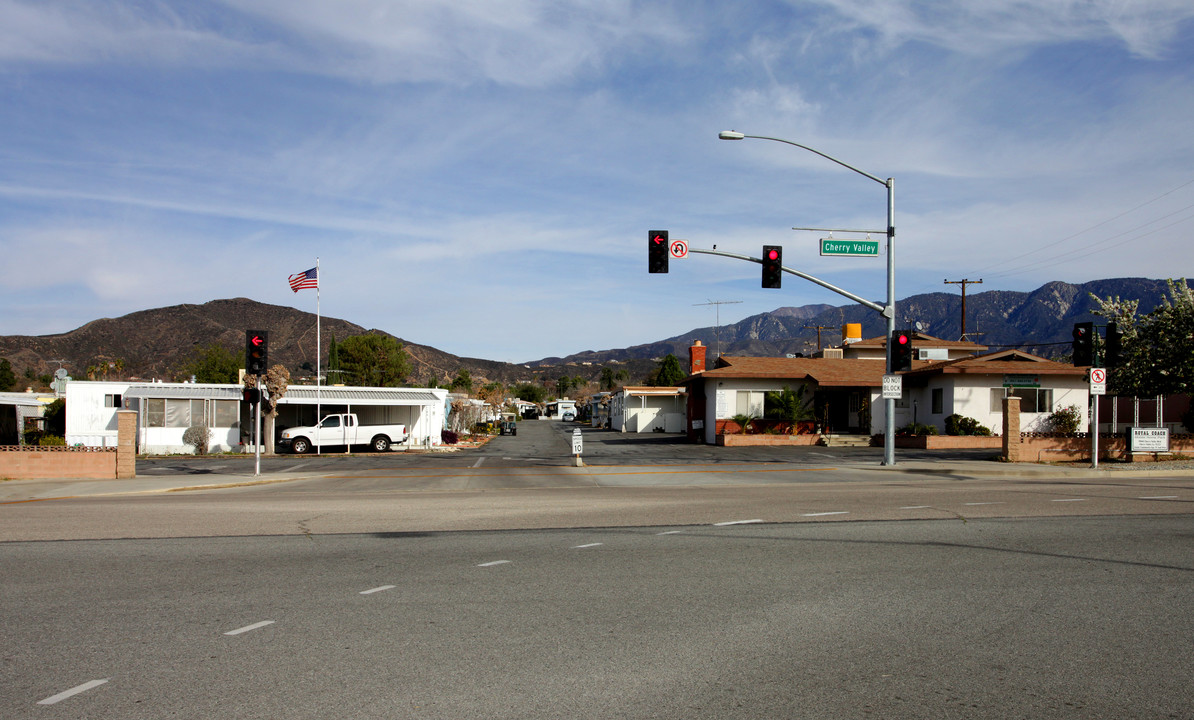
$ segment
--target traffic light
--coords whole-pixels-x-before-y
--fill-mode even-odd
[[[1112,321],[1107,324],[1106,329],[1105,362],[1105,367],[1114,367],[1118,366],[1121,360],[1123,331],[1119,329],[1117,323]]]
[[[1094,328],[1092,322],[1075,323],[1072,333],[1073,338],[1072,345],[1072,361],[1074,366],[1092,366],[1094,355]]]
[[[782,246],[764,245],[762,253],[762,288],[781,288],[782,270]]]
[[[268,331],[248,330],[246,334],[246,340],[245,363],[246,373],[260,376],[266,374],[268,359]]]
[[[650,273],[669,273],[669,256],[670,250],[668,237],[669,233],[665,230],[651,230],[648,234],[648,256]]]
[[[257,405],[260,401],[261,391],[257,388],[243,388],[243,401],[251,405]]]
[[[912,366],[913,349],[912,346],[912,335],[910,331],[894,331],[891,336],[890,340],[892,353],[892,372],[905,371],[910,370]]]

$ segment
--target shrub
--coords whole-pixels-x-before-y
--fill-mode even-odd
[[[66,446],[65,438],[57,435],[47,434],[40,437],[38,441],[38,446]]]
[[[184,432],[182,440],[184,444],[190,445],[194,446],[196,455],[204,455],[207,453],[213,433],[206,425],[201,424],[189,427]]]
[[[746,434],[749,432],[752,422],[756,419],[754,416],[747,414],[736,414],[731,419],[738,425],[741,434]]]
[[[453,445],[458,443],[459,439],[458,433],[450,430],[441,430],[441,442],[445,444]]]
[[[946,434],[953,436],[991,436],[991,430],[979,424],[977,420],[972,418],[966,417],[955,413],[945,418]]]
[[[1049,415],[1047,421],[1050,431],[1062,434],[1074,434],[1078,432],[1081,426],[1082,420],[1082,411],[1076,404],[1065,408],[1059,408]]]
[[[932,425],[928,425],[917,423],[909,423],[909,424],[897,430],[895,434],[903,436],[911,436],[938,435],[937,428]]]

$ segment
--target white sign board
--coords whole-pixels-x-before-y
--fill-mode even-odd
[[[883,399],[900,399],[902,396],[902,376],[898,375],[883,375],[882,396]]]
[[[716,392],[716,398],[715,417],[718,419],[730,418],[728,391],[719,388]]]
[[[1090,395],[1106,395],[1106,387],[1107,371],[1103,368],[1092,368],[1090,372]]]
[[[573,431],[572,440],[572,452],[574,455],[578,455],[582,454],[582,436],[579,428]]]
[[[1169,428],[1145,427],[1131,427],[1129,438],[1131,452],[1169,452],[1170,448],[1169,435]]]

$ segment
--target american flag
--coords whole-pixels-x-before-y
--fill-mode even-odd
[[[316,268],[312,268],[303,272],[289,276],[289,283],[292,290],[297,293],[301,289],[313,288],[318,289],[318,277]]]

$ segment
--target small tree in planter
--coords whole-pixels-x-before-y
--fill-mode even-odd
[[[780,420],[789,426],[789,434],[798,434],[800,422],[814,420],[814,411],[809,402],[805,399],[806,385],[801,385],[798,391],[794,391],[786,384],[781,391],[774,391],[766,393],[766,404],[770,407],[766,413],[768,417]]]
[[[196,455],[206,455],[208,451],[213,432],[205,425],[200,424],[187,428],[183,435],[183,443],[194,446]]]
[[[945,418],[946,435],[957,436],[991,436],[991,430],[981,424],[975,419],[963,416],[955,413]]]

